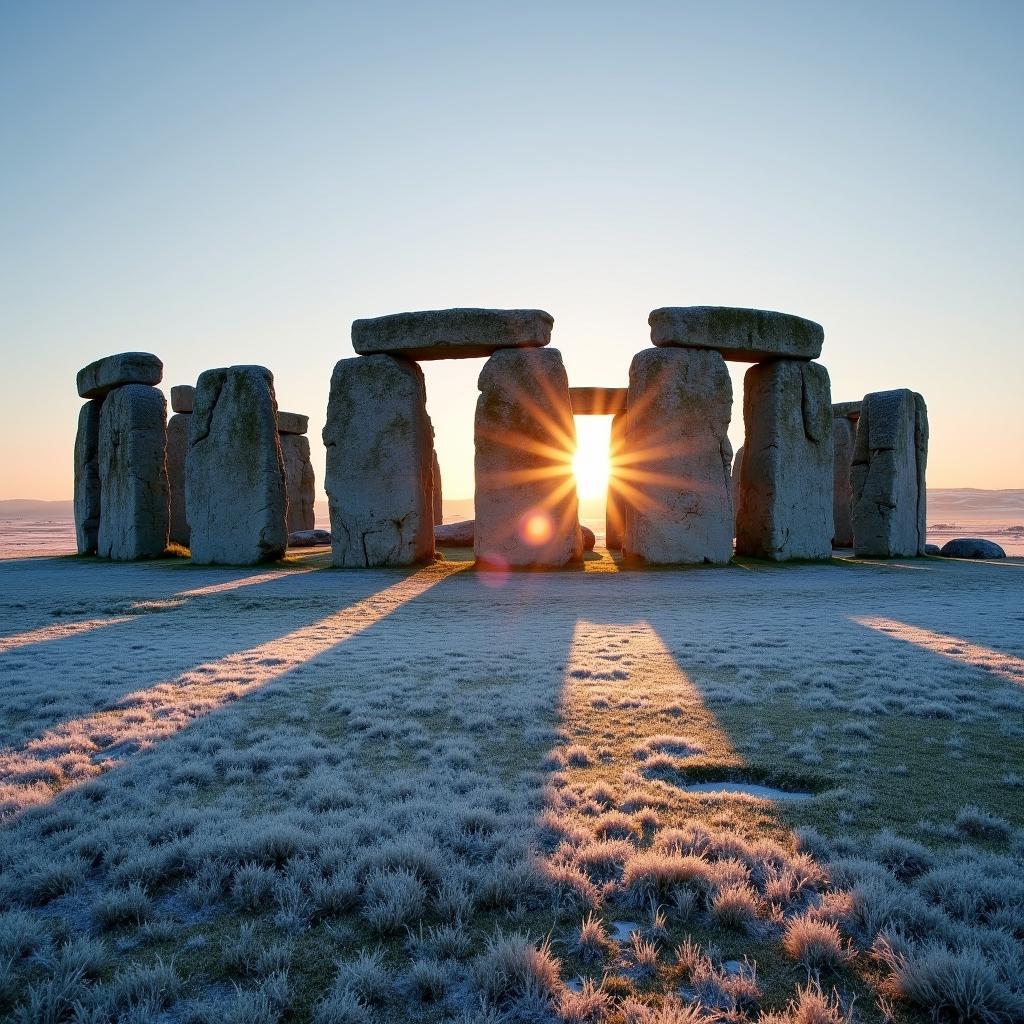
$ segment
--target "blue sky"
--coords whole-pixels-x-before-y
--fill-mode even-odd
[[[922,391],[931,409],[931,486],[1024,487],[1023,361],[1020,316],[1024,163],[1020,123],[1024,5],[873,3],[406,4],[38,3],[0,6],[0,327],[4,368],[0,406],[0,497],[70,497],[77,367],[110,351],[145,348],[165,359],[165,385],[190,382],[207,366],[256,361],[274,370],[281,407],[310,414],[318,479],[322,479],[320,431],[332,364],[351,353],[350,320],[398,310],[463,305],[541,307],[551,311],[572,384],[625,385],[631,355],[650,343],[646,315],[654,306],[717,303],[783,309],[820,321],[836,401],[899,385]],[[448,496],[469,496],[472,488],[472,416],[479,362],[430,364],[427,389]],[[735,368],[734,441],[740,439],[742,365]]]

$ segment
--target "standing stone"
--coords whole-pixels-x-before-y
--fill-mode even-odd
[[[308,432],[308,416],[301,414],[278,410],[278,432],[281,434],[292,434],[303,435]]]
[[[740,494],[742,467],[742,462],[744,449],[742,445],[736,450],[733,461],[731,477],[731,489],[734,511],[734,516],[738,515],[740,500]]]
[[[606,547],[610,550],[622,550],[625,514],[626,490],[629,486],[622,473],[627,472],[625,451],[626,447],[626,412],[621,412],[613,417],[611,425],[609,451],[609,472],[606,499]]]
[[[730,480],[732,449],[727,435],[732,403],[732,385],[723,357],[715,351],[683,348],[651,348],[637,354],[631,363],[626,436],[630,462],[625,476],[630,488],[625,512],[624,555],[653,564],[728,563],[732,554],[733,513]]]
[[[883,558],[916,556],[925,554],[926,534],[926,488],[925,479],[928,439],[927,409],[922,396],[906,388],[869,394],[864,398],[857,430],[851,475],[853,498],[852,517],[854,549],[858,556]]]
[[[186,548],[190,547],[190,533],[186,512],[186,464],[192,416],[188,413],[179,413],[170,417],[167,426],[167,469],[169,492],[169,540]],[[174,392],[178,388],[172,388],[172,402]]]
[[[341,359],[334,367],[323,438],[326,449],[326,487],[330,510],[333,565],[349,568],[410,565],[434,559],[432,480],[432,427],[426,410],[424,377],[417,364],[387,354]]]
[[[97,549],[101,507],[101,498],[99,468],[99,440],[102,399],[94,399],[85,403],[80,410],[74,453],[74,514],[76,530],[77,548],[79,554],[94,554]]]
[[[315,497],[315,477],[311,461],[310,445],[307,437],[292,433],[281,433],[280,438],[287,498],[287,528],[289,533],[311,531],[315,525],[314,501]]]
[[[196,388],[186,466],[186,506],[193,562],[201,564],[251,565],[280,558],[287,548],[286,501],[283,461],[277,427],[277,411],[271,371],[261,366],[244,365],[208,370],[200,375]]]
[[[853,546],[853,533],[851,513],[852,503],[851,473],[857,426],[860,412],[860,403],[833,404],[833,438],[834,460],[833,483],[833,547],[848,548]]]
[[[780,561],[791,559],[830,559],[833,528],[833,460],[830,380],[826,369],[818,363],[784,360],[754,365],[746,372],[744,384],[744,419],[745,427],[736,546],[737,554]]]
[[[581,560],[583,552],[575,481],[571,464],[577,442],[567,379],[560,352],[553,349],[505,350],[494,353],[481,370],[475,420],[475,555],[481,565],[498,568],[560,567]]]
[[[147,385],[129,384],[110,391],[104,400],[100,415],[99,449],[100,513],[97,552],[100,556],[120,561],[162,556],[168,540],[168,487],[166,469],[166,403],[161,391]]]
[[[435,525],[443,523],[443,503],[441,473],[440,466],[436,451],[432,449],[432,496],[433,520]]]

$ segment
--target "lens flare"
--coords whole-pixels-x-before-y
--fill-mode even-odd
[[[551,538],[554,529],[550,516],[542,512],[535,511],[527,514],[523,519],[520,532],[524,540],[530,544],[537,546],[544,544]]]

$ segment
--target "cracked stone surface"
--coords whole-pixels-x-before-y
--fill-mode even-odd
[[[97,548],[100,512],[99,440],[102,399],[94,399],[85,403],[80,410],[74,453],[74,513],[76,532],[78,554],[94,554]]]
[[[928,441],[928,422],[926,405],[921,395],[906,388],[867,394],[862,403],[851,469],[853,544],[857,556],[883,558],[925,555],[926,533],[926,490],[925,481]]]
[[[434,559],[432,460],[433,434],[425,403],[425,387],[422,371],[412,361],[381,354],[339,360],[334,369],[323,436],[326,452],[325,488],[329,499],[333,565],[348,568],[410,565]]]
[[[745,434],[736,526],[736,553],[776,561],[831,558],[833,529],[833,447],[830,381],[827,370],[819,364],[789,359],[753,365],[744,378],[744,416]]]
[[[166,550],[168,536],[168,488],[166,470],[166,402],[161,392],[147,385],[131,384],[112,390],[104,399],[100,415],[99,452],[100,515],[97,544],[97,555],[119,561],[158,557]]]
[[[197,381],[186,465],[186,507],[193,561],[202,564],[250,565],[282,558],[287,545],[286,498],[283,460],[278,432],[276,402],[271,371],[261,366],[241,365],[204,371]]]
[[[732,554],[733,518],[731,475],[732,449],[727,434],[732,404],[732,387],[725,361],[717,351],[687,348],[651,348],[636,354],[630,367],[625,464],[618,470],[626,491],[623,555],[654,564],[728,563]]]
[[[580,561],[583,554],[575,481],[570,464],[577,441],[566,373],[560,352],[552,348],[497,351],[483,367],[478,382],[479,394],[475,416],[475,555],[481,563],[501,568],[554,568]]]

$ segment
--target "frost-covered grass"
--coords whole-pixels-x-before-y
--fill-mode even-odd
[[[1011,1020],[1024,1016],[1024,817],[1019,785],[1024,752],[1024,565],[933,562],[620,573],[607,557],[587,562],[587,571],[494,578],[451,563],[409,574],[324,572],[322,554],[264,571],[199,569],[181,561],[122,566],[69,558],[0,562],[0,835],[0,1016],[17,1021],[497,1021],[631,1022]],[[684,789],[694,781],[744,780],[814,795],[778,801]]]

